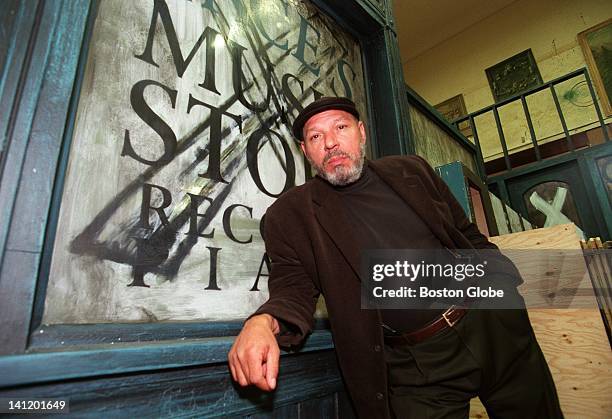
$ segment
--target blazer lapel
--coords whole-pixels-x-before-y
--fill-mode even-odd
[[[360,268],[359,263],[361,256],[361,250],[353,233],[352,227],[348,221],[347,211],[341,200],[328,184],[317,176],[314,181],[313,193],[312,198],[314,202],[315,217],[345,258],[357,276],[359,277]]]
[[[425,187],[419,176],[408,173],[398,173],[384,167],[380,167],[374,163],[367,161],[371,168],[378,174],[380,178],[392,188],[417,214],[426,224],[431,230],[434,235],[447,247],[454,248],[455,246],[446,231],[445,223],[435,206],[430,194]]]

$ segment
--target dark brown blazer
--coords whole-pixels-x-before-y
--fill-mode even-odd
[[[269,283],[270,298],[255,314],[269,313],[288,326],[277,338],[281,346],[298,345],[311,331],[314,323],[313,316],[319,292],[324,294],[339,362],[346,385],[360,417],[369,418],[388,418],[386,369],[383,354],[383,339],[379,311],[361,309],[359,269],[360,252],[341,200],[327,182],[317,177],[285,193],[267,210],[264,231],[267,253],[272,262]],[[409,204],[445,246],[451,249],[488,248],[496,249],[466,216],[463,210],[446,185],[425,160],[417,156],[393,156],[367,162],[371,169]],[[511,279],[517,286],[520,282],[520,276],[508,259],[500,255],[498,260],[488,264],[488,271],[513,272]]]

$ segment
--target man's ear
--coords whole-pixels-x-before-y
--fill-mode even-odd
[[[362,139],[361,137],[361,142],[365,142],[367,138],[366,133],[365,127],[362,121],[360,121],[358,122],[358,126]]]
[[[300,147],[304,155],[305,154],[306,154],[304,146],[304,141],[300,141]]]

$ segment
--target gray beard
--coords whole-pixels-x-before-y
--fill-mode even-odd
[[[313,163],[311,159],[307,157],[309,162],[317,174],[319,176],[326,180],[334,186],[343,186],[354,182],[360,178],[363,169],[365,158],[365,141],[360,146],[359,154],[351,154],[340,151],[327,155],[320,166]],[[352,161],[351,167],[337,166],[332,173],[329,173],[324,170],[325,163],[331,158],[339,155],[347,157]]]

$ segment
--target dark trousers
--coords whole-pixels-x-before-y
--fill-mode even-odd
[[[563,418],[553,380],[528,318],[527,312],[523,310],[470,310],[453,328],[449,328],[424,341],[413,345],[406,343],[385,345],[389,382],[389,404],[395,417],[403,419],[468,418],[470,398],[479,396],[491,419],[534,419]]]

